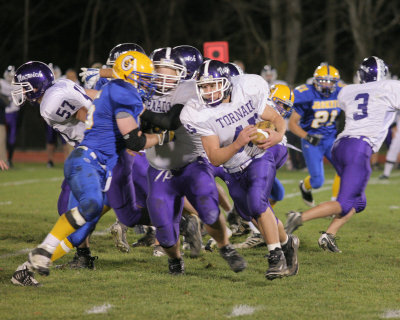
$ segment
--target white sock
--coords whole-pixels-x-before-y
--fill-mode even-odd
[[[383,174],[388,177],[389,177],[394,166],[394,163],[390,162],[386,162],[384,168],[384,170]]]
[[[42,245],[46,245],[48,250],[46,250],[51,252],[49,253],[54,253],[54,252],[56,248],[60,242],[60,240],[59,240],[55,237],[49,233],[41,244]]]
[[[281,248],[281,244],[279,242],[277,243],[269,244],[267,245],[268,251],[271,251],[276,249],[277,248]]]
[[[261,233],[259,231],[252,222],[249,222],[250,229],[254,232],[252,233]]]

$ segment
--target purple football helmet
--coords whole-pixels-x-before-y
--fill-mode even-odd
[[[184,59],[176,50],[169,47],[157,49],[150,54],[150,58],[153,62],[155,70],[156,77],[154,81],[153,81],[156,86],[156,93],[163,95],[169,93],[173,89],[175,89],[181,80],[185,79],[187,75],[186,64]]]
[[[106,63],[107,66],[112,67],[115,62],[116,59],[122,54],[129,51],[137,51],[146,54],[144,50],[140,45],[133,43],[123,43],[117,45],[110,51],[109,56]]]
[[[200,100],[204,103],[210,106],[215,107],[219,105],[231,92],[232,86],[228,69],[225,64],[219,61],[215,60],[206,60],[200,67],[197,72],[197,93]]]
[[[226,63],[226,65],[228,69],[230,77],[239,76],[237,75],[242,75],[244,74],[242,69],[236,64],[231,62]]]
[[[196,72],[201,64],[203,63],[203,57],[199,50],[192,46],[188,45],[181,45],[173,48],[175,50],[182,56],[185,61],[186,64],[187,74],[186,78],[183,80],[195,79],[196,77]]]
[[[55,80],[54,74],[48,65],[42,62],[36,61],[31,61],[22,65],[16,70],[12,84],[13,90],[11,93],[13,100],[16,105],[22,105],[26,100],[31,101],[35,101],[40,98],[44,94],[46,90],[54,84]]]
[[[363,83],[383,80],[386,79],[389,71],[387,66],[383,60],[375,56],[370,56],[372,57],[365,58],[361,64],[359,69],[357,73],[358,73],[358,77],[361,83]]]

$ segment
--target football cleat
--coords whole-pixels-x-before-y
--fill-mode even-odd
[[[155,244],[155,231],[154,227],[149,227],[147,230],[146,234],[136,242],[132,243],[132,247],[138,247],[143,246],[147,247],[152,246]]]
[[[288,237],[288,241],[286,245],[282,246],[282,250],[285,256],[286,261],[289,271],[288,276],[292,276],[297,274],[299,269],[298,259],[297,255],[300,242],[298,237],[294,235],[289,234]]]
[[[304,202],[307,206],[314,207],[315,205],[315,204],[311,190],[305,190],[304,185],[304,183],[302,179],[299,183],[299,187],[301,194],[302,198]]]
[[[185,240],[190,246],[190,258],[194,258],[199,256],[202,248],[202,239],[200,225],[200,221],[198,217],[194,215],[187,214],[187,215],[182,216],[181,223],[182,234],[185,238]]]
[[[322,235],[320,237],[318,241],[319,247],[324,250],[327,251],[338,253],[339,253],[343,252],[337,247],[336,242],[338,239],[335,235],[321,231]]]
[[[220,254],[227,262],[231,269],[235,272],[240,272],[244,270],[247,266],[247,262],[245,260],[242,256],[240,256],[233,246],[233,245],[229,244],[219,249],[220,253]]]
[[[185,269],[184,262],[183,258],[169,258],[168,261],[169,273],[172,275],[182,275],[186,272],[184,272]]]
[[[389,176],[384,175],[386,174],[381,174],[383,175],[380,175],[378,179],[381,180],[385,180],[389,179]]]
[[[122,253],[127,253],[130,251],[130,247],[127,241],[126,235],[127,233],[128,227],[124,225],[120,222],[117,220],[110,228],[110,232],[113,237],[115,245],[119,251],[124,252]]]
[[[11,281],[14,285],[25,286],[31,286],[38,287],[42,285],[34,278],[34,274],[33,272],[29,270],[30,264],[29,266],[29,262],[26,262],[19,266],[18,266],[17,270],[14,273],[11,279]]]
[[[153,251],[153,256],[160,257],[167,255],[165,251],[161,245],[155,245]]]
[[[260,233],[255,233],[253,232],[244,242],[240,243],[234,244],[234,247],[237,249],[246,249],[258,247],[267,245],[266,244],[264,240],[264,239]]]
[[[28,260],[33,270],[38,272],[40,275],[47,276],[49,275],[50,271],[49,269],[51,265],[51,258],[52,254],[50,245],[42,244],[37,247],[30,252],[28,256]]]
[[[281,248],[277,248],[275,249],[270,251],[268,257],[267,255],[269,266],[269,267],[265,274],[265,277],[269,280],[273,280],[277,278],[281,278],[289,275],[289,271],[284,254]]]
[[[207,251],[212,252],[214,251],[212,250],[216,247],[217,243],[214,238],[210,238],[207,242],[204,249]]]
[[[89,254],[81,254],[75,253],[75,254],[72,260],[65,264],[61,265],[57,265],[56,268],[61,269],[69,268],[70,269],[81,269],[85,268],[89,269],[94,270],[96,269],[94,263],[94,261],[98,259],[98,256],[93,256],[93,257]]]
[[[299,212],[291,211],[287,213],[287,220],[285,226],[285,231],[289,234],[291,234],[301,226],[302,226],[302,222],[301,213]]]

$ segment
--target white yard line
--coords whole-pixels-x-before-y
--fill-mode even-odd
[[[106,303],[100,306],[95,306],[85,312],[88,314],[96,314],[107,313],[109,309],[113,308],[111,307],[113,306],[108,303]]]
[[[247,315],[251,315],[256,311],[262,308],[263,307],[254,307],[247,305],[237,305],[233,307],[231,314],[227,315],[228,318],[236,317],[241,316]]]
[[[0,187],[6,187],[23,185],[37,183],[48,182],[61,181],[65,178],[61,177],[52,177],[54,178],[38,179],[33,179],[17,181],[10,182],[0,183]]]

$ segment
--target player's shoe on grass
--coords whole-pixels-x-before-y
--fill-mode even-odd
[[[383,175],[380,175],[378,179],[381,180],[385,180],[389,179],[389,176],[384,175],[386,174],[381,174]]]
[[[220,254],[227,262],[231,269],[235,272],[240,272],[244,270],[247,266],[247,263],[243,257],[239,255],[239,254],[231,244],[229,244],[219,249]]]
[[[207,242],[204,249],[207,251],[212,252],[213,252],[214,248],[216,247],[217,243],[214,238],[210,238]]]
[[[26,262],[19,266],[18,266],[17,270],[14,273],[11,279],[11,281],[14,285],[23,286],[31,286],[38,287],[42,285],[34,278],[34,274],[33,272],[29,270],[29,262]]]
[[[289,272],[288,276],[292,276],[297,274],[299,269],[298,258],[297,254],[300,242],[298,237],[294,235],[289,234],[288,237],[288,241],[283,247],[282,245],[282,250],[284,254]]]
[[[136,242],[132,243],[131,247],[142,247],[142,246],[146,247],[153,246],[155,243],[155,231],[154,227],[149,227],[147,230],[146,234]]]
[[[120,222],[117,220],[110,228],[110,232],[113,237],[115,245],[119,251],[120,251],[124,253],[128,253],[130,251],[130,247],[127,241],[126,235],[128,230],[128,227],[124,225]]]
[[[269,266],[268,270],[266,271],[265,276],[268,280],[273,280],[277,278],[281,278],[289,275],[289,271],[284,254],[281,248],[277,248],[275,249],[270,251],[268,255],[267,255]]]
[[[49,275],[50,271],[49,269],[51,265],[51,258],[52,254],[50,248],[50,246],[43,244],[37,247],[30,252],[28,256],[28,260],[33,270],[38,272],[40,275],[47,276]]]
[[[287,218],[285,226],[285,231],[289,234],[291,234],[301,226],[302,226],[302,222],[301,213],[299,212],[291,211],[286,214]]]
[[[98,256],[91,256],[90,253],[82,254],[76,252],[72,260],[62,265],[57,265],[56,268],[61,269],[69,268],[70,269],[81,269],[85,268],[93,270],[97,269],[95,267],[94,261],[98,259]]]
[[[311,190],[309,190],[309,191],[305,189],[303,180],[302,179],[299,183],[299,187],[301,194],[303,200],[305,204],[311,207],[314,207],[315,205],[315,204]]]
[[[169,273],[173,275],[183,275],[184,273],[185,265],[184,267],[184,262],[183,258],[169,258],[168,261]]]
[[[338,253],[340,253],[342,252],[338,247],[336,243],[336,239],[337,241],[338,239],[335,235],[321,231],[322,235],[320,237],[318,241],[319,247],[324,250],[327,251]]]
[[[153,256],[160,257],[167,255],[165,251],[161,245],[155,245],[153,251]]]
[[[181,228],[182,232],[181,233],[184,237],[186,242],[190,245],[190,258],[194,258],[199,256],[202,248],[202,238],[200,224],[200,219],[195,215],[188,214],[183,216],[182,215],[181,224]]]
[[[263,237],[262,237],[261,233],[255,233],[253,232],[244,242],[240,243],[234,244],[234,247],[237,249],[246,249],[258,247],[263,246],[267,245],[266,244]]]

